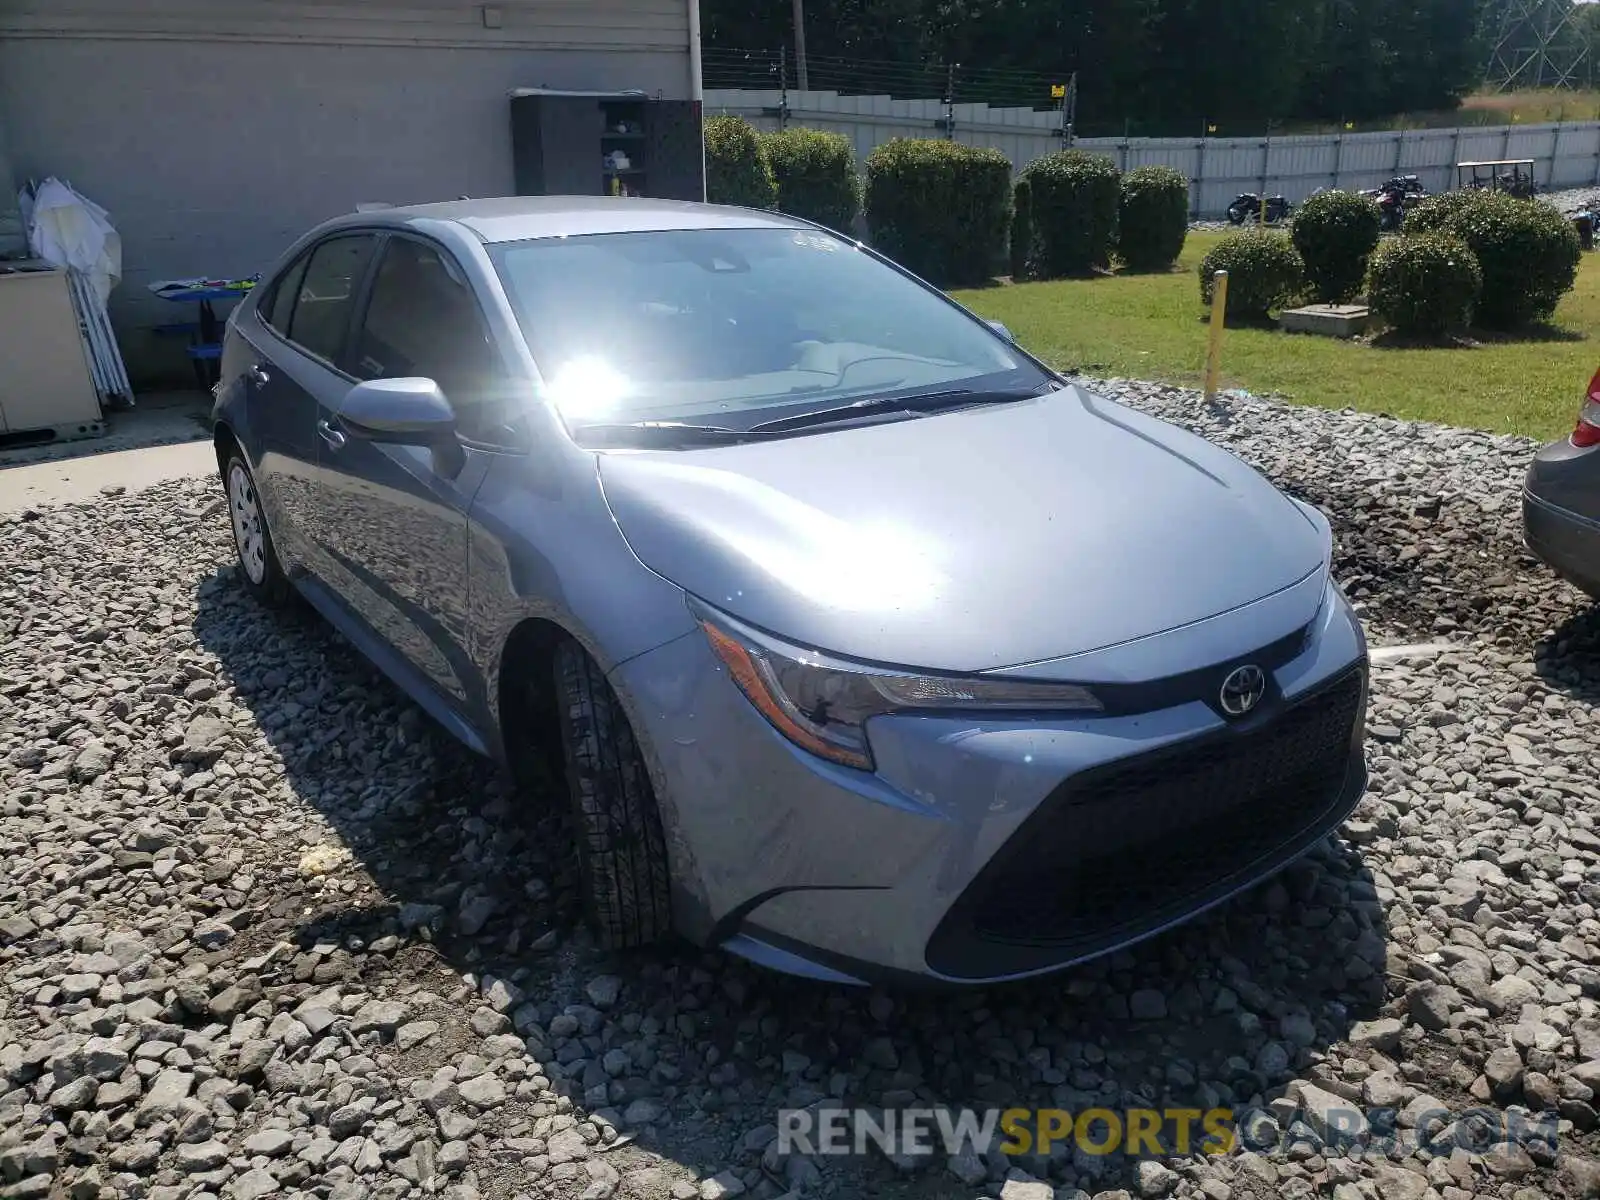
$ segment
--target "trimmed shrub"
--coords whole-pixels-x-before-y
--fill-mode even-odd
[[[1033,234],[1031,186],[1026,178],[1018,178],[1013,185],[1013,208],[1009,252],[1011,277],[1017,282],[1027,277],[1027,265]]]
[[[990,281],[1008,251],[1011,210],[1011,163],[999,150],[969,146],[942,139],[894,139],[877,147],[865,161],[865,212],[875,247],[917,274],[941,286],[974,285]]]
[[[1166,270],[1177,260],[1184,246],[1188,227],[1189,181],[1182,173],[1170,167],[1152,165],[1135,168],[1123,175],[1121,182],[1117,248],[1119,256],[1130,269],[1138,271]]]
[[[713,203],[768,209],[777,203],[777,188],[773,173],[757,131],[747,121],[733,115],[714,115],[704,120],[703,131],[705,148],[707,198]]]
[[[1226,317],[1258,321],[1266,318],[1272,309],[1281,307],[1297,298],[1303,287],[1303,263],[1288,235],[1277,231],[1251,230],[1227,235],[1206,255],[1199,267],[1201,299],[1206,307],[1212,303],[1215,271],[1227,270],[1229,274]]]
[[[843,135],[802,128],[793,128],[760,136],[777,185],[777,208],[782,212],[816,222],[837,231],[849,233],[860,211],[860,193],[853,144]]]
[[[1369,303],[1374,314],[1400,333],[1433,337],[1468,325],[1483,282],[1478,261],[1464,241],[1446,233],[1424,233],[1389,240],[1372,256],[1367,286]]]
[[[1406,214],[1402,226],[1402,232],[1406,234],[1447,232],[1454,219],[1462,212],[1482,201],[1490,193],[1477,189],[1463,189],[1429,196],[1413,206]]]
[[[1379,240],[1382,216],[1376,202],[1366,197],[1346,191],[1326,191],[1308,198],[1293,217],[1292,240],[1302,259],[1307,281],[1319,302],[1339,303],[1357,296],[1366,276],[1368,260]]]
[[[1494,329],[1512,329],[1550,317],[1563,295],[1573,287],[1582,253],[1579,239],[1569,220],[1548,204],[1484,190],[1470,190],[1424,200],[1405,220],[1403,236],[1444,231],[1462,239],[1477,258],[1482,274],[1482,290],[1474,310],[1477,324]]]
[[[1108,266],[1116,237],[1121,175],[1109,159],[1076,149],[1051,153],[1030,162],[1022,172],[1031,192],[1032,230],[1027,257],[1028,274],[1041,278],[1088,274],[1093,268]]]

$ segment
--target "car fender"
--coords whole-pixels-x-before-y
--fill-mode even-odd
[[[484,712],[479,722],[492,758],[509,763],[508,741],[515,736],[502,722],[508,650],[520,626],[537,621],[548,636],[572,638],[596,661],[611,682],[649,772],[659,808],[675,889],[697,888],[699,876],[656,745],[657,722],[617,671],[627,662],[699,631],[680,589],[642,565],[627,546],[600,497],[591,455],[570,473],[544,474],[551,460],[503,460],[487,478],[472,511],[469,560],[474,655],[483,680]],[[675,891],[674,906],[680,914],[704,912],[706,898],[697,891]],[[524,528],[551,528],[559,521],[561,533],[548,539],[526,536]],[[540,477],[559,480],[560,486],[542,489],[536,483]]]

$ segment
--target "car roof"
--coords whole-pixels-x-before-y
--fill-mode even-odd
[[[545,196],[475,199],[397,207],[375,207],[332,223],[404,227],[429,222],[451,222],[461,225],[486,244],[587,234],[697,229],[782,228],[805,227],[805,222],[782,214],[728,206],[652,199],[593,196]]]

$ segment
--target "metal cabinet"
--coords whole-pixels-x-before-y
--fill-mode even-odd
[[[696,102],[653,99],[641,93],[594,93],[527,89],[512,93],[511,125],[515,187],[519,195],[633,195],[696,201],[706,198],[700,105]]]
[[[103,416],[64,270],[0,263],[0,434],[9,435],[38,430],[55,430],[59,436],[79,436],[100,422]]]

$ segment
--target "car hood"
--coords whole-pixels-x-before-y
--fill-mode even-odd
[[[1326,553],[1325,531],[1257,472],[1203,439],[1078,389],[1070,388],[1028,401],[712,449],[604,452],[598,469],[606,498],[628,544],[647,567],[718,608],[795,644],[876,663],[967,672],[1014,666],[1090,651],[1199,621],[1281,591],[1319,569]]]

